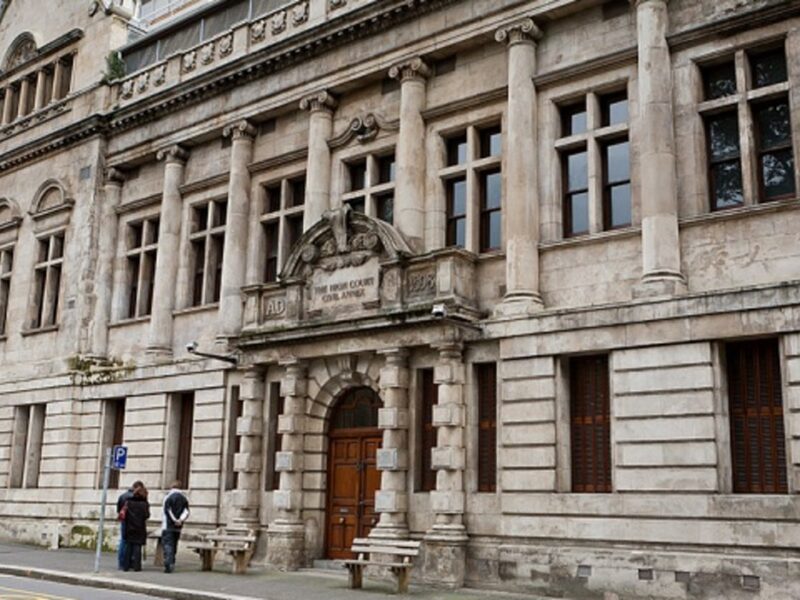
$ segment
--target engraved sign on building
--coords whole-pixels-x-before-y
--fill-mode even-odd
[[[308,291],[309,297],[308,309],[311,311],[334,312],[344,309],[361,309],[365,303],[379,302],[379,270],[378,257],[367,260],[363,265],[344,267],[333,271],[317,270],[313,274]]]

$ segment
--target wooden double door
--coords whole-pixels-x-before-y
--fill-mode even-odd
[[[380,404],[379,396],[370,388],[357,388],[341,399],[332,419],[329,435],[328,461],[326,551],[329,559],[344,559],[353,557],[350,550],[354,538],[367,536],[373,527],[377,524],[379,515],[375,513],[375,494],[380,487],[381,474],[376,467],[376,456],[383,436],[377,426],[377,410]]]

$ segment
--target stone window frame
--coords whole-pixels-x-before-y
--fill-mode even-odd
[[[47,405],[43,403],[18,405],[14,409],[14,413],[9,471],[9,488],[20,489],[38,488],[41,470],[42,450],[47,414]]]
[[[228,199],[226,195],[215,195],[210,197],[196,200],[189,203],[186,218],[186,256],[187,260],[186,307],[191,309],[218,305],[221,294],[221,276],[223,267],[225,235],[226,235]],[[203,265],[199,291],[196,276],[201,272],[197,270],[198,250],[201,244]],[[206,223],[202,224],[195,222],[195,217],[204,206]],[[219,214],[224,214],[224,221],[220,223],[216,220]],[[224,212],[219,211],[221,204],[225,206]]]
[[[341,163],[341,182],[342,186],[341,205],[350,204],[355,211],[354,204],[363,200],[365,214],[373,218],[384,220],[380,204],[384,200],[391,198],[393,212],[396,182],[396,145],[390,145],[368,152],[342,158]],[[363,187],[353,190],[352,185],[351,168],[357,163],[364,163],[365,171]],[[391,174],[387,181],[382,181],[381,168],[382,160],[392,156],[392,165]]]
[[[276,281],[294,245],[302,235],[305,206],[305,193],[299,204],[294,197],[296,190],[294,186],[301,181],[305,191],[306,179],[305,171],[294,171],[287,175],[258,183],[257,208],[261,249],[259,253],[262,263],[259,269],[259,283],[271,283]],[[273,257],[267,228],[277,226],[278,235],[277,246],[277,254]],[[279,207],[271,212],[268,206],[270,199],[270,190],[279,190]],[[299,222],[298,238],[293,240],[292,227],[296,227]],[[270,266],[269,260],[274,260],[274,271]]]
[[[800,171],[798,167],[800,156],[800,128],[794,90],[800,85],[800,81],[791,67],[789,39],[785,33],[771,39],[753,39],[721,54],[720,52],[691,58],[695,81],[694,90],[695,111],[699,118],[701,137],[697,150],[699,154],[698,164],[702,165],[705,176],[698,178],[705,183],[701,187],[702,203],[701,213],[718,212],[755,206],[766,203],[795,201],[800,195]],[[772,200],[762,200],[757,160],[757,144],[755,128],[753,106],[758,104],[785,98],[789,108],[795,179],[795,191],[792,197]],[[743,203],[737,206],[713,208],[712,201],[706,118],[726,112],[736,113],[739,130],[739,161],[742,177]],[[787,66],[787,81],[757,88],[752,87],[750,55],[779,47],[783,48]],[[703,69],[730,61],[734,63],[737,88],[737,93],[711,100],[705,100]]]
[[[10,243],[0,246],[0,340],[5,339],[7,335],[8,316],[11,296],[11,285],[13,273],[15,243]]]
[[[184,489],[189,489],[192,472],[198,410],[197,394],[191,390],[184,390],[168,394],[166,398],[167,418],[166,427],[165,450],[162,466],[162,484],[164,489],[168,489],[173,480],[179,479]]]
[[[121,320],[130,320],[149,317],[152,311],[153,293],[155,282],[155,268],[158,252],[158,239],[160,220],[160,213],[153,213],[136,218],[128,220],[123,224],[124,230],[124,259],[125,283],[122,287],[121,294],[121,306],[124,310]],[[145,266],[148,261],[151,265],[150,292],[149,305],[145,310],[141,305]],[[142,226],[141,243],[137,246],[132,246],[132,228]],[[132,260],[139,260],[136,274],[131,273],[131,264]],[[131,297],[132,286],[135,278],[135,287],[136,293],[135,298]],[[154,233],[155,237],[148,237],[148,233]]]
[[[574,94],[566,95],[553,100],[555,129],[553,146],[556,152],[558,168],[554,170],[556,184],[553,197],[558,198],[560,230],[558,239],[570,239],[633,228],[636,220],[633,175],[634,170],[632,133],[633,115],[633,79],[623,79],[594,86]],[[630,223],[614,227],[608,226],[605,172],[607,171],[605,152],[608,146],[627,141],[629,149]],[[566,157],[583,150],[587,157],[588,230],[575,233],[567,232],[565,199],[567,194],[566,179]],[[623,93],[627,95],[628,119],[626,123],[604,125],[602,99]],[[563,111],[571,109],[578,103],[585,103],[586,127],[584,132],[567,135],[563,132]]]
[[[104,481],[104,468],[107,449],[124,443],[124,437],[127,413],[127,397],[113,397],[100,400],[101,405],[100,418],[101,431],[98,440],[98,457],[96,479],[96,489],[102,489]],[[120,479],[118,470],[111,470],[108,490],[119,488]]]
[[[68,240],[66,228],[59,228],[54,230],[39,234],[35,237],[36,257],[34,261],[32,283],[33,288],[28,317],[28,326],[24,333],[44,332],[58,329],[61,304],[65,282],[64,272],[65,254]],[[54,249],[59,246],[52,242],[60,238],[60,254],[54,257]],[[39,272],[44,279],[40,289],[36,283]],[[42,258],[41,251],[45,242],[47,245],[46,256]],[[57,282],[53,283],[55,277],[54,273],[58,273]]]
[[[450,128],[437,132],[441,140],[440,148],[441,154],[437,176],[443,193],[444,205],[444,229],[442,239],[442,247],[458,247],[449,243],[448,236],[449,223],[451,219],[449,208],[449,189],[453,181],[464,181],[466,189],[465,215],[465,238],[463,248],[478,255],[489,255],[504,252],[506,235],[505,231],[506,187],[504,168],[506,130],[505,120],[503,114],[496,114],[463,125]],[[487,213],[482,207],[483,191],[482,182],[484,177],[497,172],[501,175],[501,197],[500,206],[501,222],[500,243],[498,247],[482,248],[482,216]],[[501,138],[501,155],[482,156],[481,147],[482,133],[499,127]],[[453,165],[448,165],[448,141],[466,135],[466,156],[464,162]]]
[[[263,450],[264,454],[264,477],[262,489],[266,492],[273,492],[280,489],[280,472],[275,467],[275,455],[280,449],[282,434],[278,433],[278,417],[284,413],[284,398],[280,392],[281,379],[276,379],[272,376],[267,378],[266,385],[266,400],[264,418],[265,441]],[[274,377],[279,377],[276,370]]]

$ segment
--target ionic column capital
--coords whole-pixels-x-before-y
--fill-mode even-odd
[[[167,164],[176,163],[184,165],[189,157],[189,151],[179,144],[176,144],[162,149],[158,151],[156,157],[159,161],[164,160]]]
[[[378,354],[384,356],[387,364],[392,366],[405,367],[409,353],[406,348],[391,348],[377,351]]]
[[[510,23],[498,29],[495,33],[495,40],[502,43],[505,42],[509,46],[522,43],[529,44],[534,44],[540,40],[543,36],[542,32],[531,18],[523,18],[523,19]]]
[[[122,186],[126,180],[126,176],[124,172],[120,169],[115,167],[110,167],[105,170],[104,179],[104,184],[107,186],[111,185],[116,186]]]
[[[424,82],[431,76],[431,70],[425,62],[420,57],[416,57],[393,66],[389,70],[389,77],[397,80],[401,82],[412,81]]]
[[[257,134],[257,128],[246,119],[242,119],[226,126],[223,130],[223,137],[230,137],[234,140],[245,139],[248,141],[254,141]]]
[[[305,97],[300,100],[299,106],[301,110],[308,111],[312,113],[319,112],[323,112],[332,113],[338,103],[335,97],[326,90],[323,90]]]

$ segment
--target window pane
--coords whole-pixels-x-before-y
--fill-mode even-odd
[[[129,249],[137,248],[142,246],[143,238],[143,228],[144,224],[140,222],[129,225]]]
[[[466,134],[464,133],[449,138],[446,142],[447,150],[447,165],[450,166],[464,164],[467,160],[467,143]]]
[[[450,182],[451,190],[450,196],[451,200],[451,216],[461,216],[466,214],[466,180],[455,180]]]
[[[775,151],[762,155],[761,160],[761,168],[765,199],[771,199],[786,196],[790,196],[794,194],[795,188],[794,169],[793,158],[791,149]]]
[[[627,94],[623,92],[601,98],[602,116],[602,122],[603,126],[609,126],[619,124],[627,123],[628,119],[628,103]]]
[[[606,153],[607,183],[612,183],[629,181],[630,177],[629,143],[626,141],[607,146]]]
[[[466,218],[461,218],[455,221],[455,236],[453,245],[457,246],[464,247],[466,243]]]
[[[181,29],[176,32],[161,39],[159,49],[159,59],[165,58],[177,52],[185,50],[195,45],[200,43],[200,22],[198,21]]]
[[[501,202],[501,174],[497,172],[483,175],[483,181],[484,191],[483,189],[484,204],[483,208],[488,209],[500,208]]]
[[[759,149],[764,150],[784,145],[789,142],[791,137],[790,114],[788,103],[784,101],[759,107],[756,108],[756,124],[758,129]]]
[[[388,156],[380,157],[378,160],[379,183],[388,183],[395,180],[395,158],[393,154]]]
[[[51,260],[60,259],[63,255],[63,235],[56,235],[51,238]]]
[[[351,208],[352,212],[365,213],[365,200],[362,196],[361,198],[355,198],[357,199],[348,200],[347,203]]]
[[[203,36],[205,40],[217,35],[229,29],[235,24],[248,19],[249,5],[249,0],[240,1],[210,16],[205,19]]]
[[[569,199],[571,214],[571,222],[567,233],[574,234],[585,233],[589,231],[589,221],[588,198],[588,194],[584,192],[571,195]]]
[[[739,130],[737,117],[734,113],[712,117],[708,122],[709,149],[711,161],[721,160],[739,156]]]
[[[290,197],[288,202],[288,206],[295,207],[304,205],[306,190],[306,182],[305,177],[299,177],[289,182],[289,187]]]
[[[562,137],[584,133],[587,131],[587,115],[585,101],[561,108],[562,132]]]
[[[609,209],[610,211],[609,220],[609,224],[611,228],[623,227],[631,224],[631,195],[630,184],[626,183],[610,187]]]
[[[393,195],[387,194],[388,195],[383,195],[376,198],[376,212],[379,219],[391,224],[393,223]]]
[[[502,139],[500,126],[490,128],[480,131],[480,154],[481,158],[496,156],[500,156],[502,152]]]
[[[501,217],[502,213],[499,211],[494,211],[488,215],[488,238],[486,241],[486,250],[491,249],[498,249],[501,245]]]
[[[280,183],[276,185],[272,185],[266,188],[266,195],[265,208],[264,212],[267,213],[275,212],[280,210],[281,201],[281,188]]]
[[[193,210],[193,218],[192,231],[195,232],[207,229],[208,225],[208,204],[203,204],[195,207]]]
[[[703,80],[705,96],[705,100],[711,100],[735,94],[737,91],[736,82],[735,63],[732,61],[725,63],[711,66],[703,68]]]
[[[787,69],[785,53],[783,48],[773,50],[758,54],[751,55],[750,59],[753,83],[753,87],[757,88],[787,81]]]
[[[350,179],[350,191],[354,191],[364,189],[366,178],[366,161],[359,161],[361,162],[350,164],[348,168]]]
[[[295,216],[286,219],[287,229],[288,227],[287,234],[289,250],[290,251],[300,238],[303,232],[303,220],[302,216]]]
[[[227,214],[227,203],[224,201],[213,202],[213,226],[216,227],[222,226],[226,224]]]
[[[741,168],[739,160],[738,160],[713,165],[711,169],[712,191],[712,208],[716,209],[737,206],[743,204],[743,198]]]
[[[567,156],[567,169],[568,175],[567,179],[568,187],[568,191],[581,190],[588,188],[588,170],[587,155],[586,151],[581,151]]]

